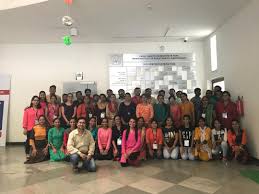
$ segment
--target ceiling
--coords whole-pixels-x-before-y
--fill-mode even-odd
[[[163,41],[175,41],[187,36],[193,41],[202,39],[210,34],[223,24],[249,2],[249,0],[74,0],[70,10],[70,14],[75,21],[73,26],[79,29],[79,36],[73,38],[74,42],[102,43],[111,42],[130,42]],[[68,9],[63,0],[50,0],[35,4],[7,10],[0,10],[0,17],[1,26],[0,35],[0,43],[57,43],[62,42],[62,37],[68,33],[68,29],[63,25],[61,20],[63,16],[68,14]]]
[[[34,4],[43,2],[45,1],[49,1],[47,0],[0,0],[0,10],[3,10],[15,8],[23,6],[31,5]]]

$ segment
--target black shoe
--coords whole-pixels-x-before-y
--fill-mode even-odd
[[[73,172],[75,173],[79,173],[80,171],[81,170],[77,167],[73,167]]]
[[[26,156],[26,162],[25,160],[24,164],[28,164],[30,159],[30,156]]]

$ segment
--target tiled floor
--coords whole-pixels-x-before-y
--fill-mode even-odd
[[[89,173],[85,172],[78,174],[73,173],[69,164],[65,162],[56,163],[52,162],[47,162],[29,165],[23,164],[24,154],[22,146],[13,146],[5,148],[0,148],[0,194],[69,194],[82,194],[89,193],[98,194],[100,193],[119,194],[123,193],[128,194],[157,193],[166,194],[227,194],[241,194],[245,193],[252,194],[258,194],[259,189],[259,185],[252,181],[239,175],[239,170],[247,168],[259,169],[259,167],[254,165],[244,166],[237,164],[233,162],[226,165],[220,161],[207,162],[189,161],[184,161],[180,160],[176,161],[169,160],[153,161],[149,161],[143,162],[141,166],[137,168],[130,167],[128,168],[121,168],[117,162],[109,161],[97,161],[98,169],[96,173]]]

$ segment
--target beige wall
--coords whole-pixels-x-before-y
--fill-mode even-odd
[[[180,42],[173,42],[171,43],[138,43],[116,44],[74,44],[69,47],[67,47],[62,44],[37,44],[25,45],[21,44],[11,45],[0,45],[0,65],[1,73],[9,74],[12,76],[11,85],[11,93],[7,140],[9,142],[21,142],[25,139],[22,133],[22,117],[24,108],[29,105],[31,97],[36,94],[41,90],[48,91],[49,86],[53,84],[57,85],[57,93],[61,95],[62,82],[67,81],[74,81],[74,73],[80,71],[84,72],[85,81],[97,81],[98,92],[105,92],[109,85],[108,60],[109,54],[120,53],[158,53],[161,45],[165,46],[165,52],[192,52],[196,53],[197,65],[197,70],[198,84],[202,86],[203,80],[203,43],[201,42],[186,43]]]
[[[204,45],[205,69],[205,79],[208,80],[223,76],[225,79],[226,90],[228,90],[232,93],[232,97],[235,101],[238,95],[244,96],[245,110],[245,116],[243,120],[243,125],[248,131],[249,148],[253,156],[259,158],[259,144],[258,140],[259,134],[259,130],[257,121],[259,114],[259,106],[258,102],[259,96],[259,27],[258,23],[259,19],[259,0],[254,0],[238,14],[232,18],[215,33],[217,35],[218,65],[218,69],[215,73],[210,71],[210,52],[209,39],[205,41]]]

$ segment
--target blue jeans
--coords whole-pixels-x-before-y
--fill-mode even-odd
[[[87,159],[83,160],[78,154],[73,154],[71,155],[70,156],[70,160],[73,166],[74,167],[78,167],[79,160],[80,161],[84,162],[83,163],[82,168],[85,169],[90,172],[94,172],[96,171],[96,167],[95,162],[93,158],[90,160],[85,160]]]

